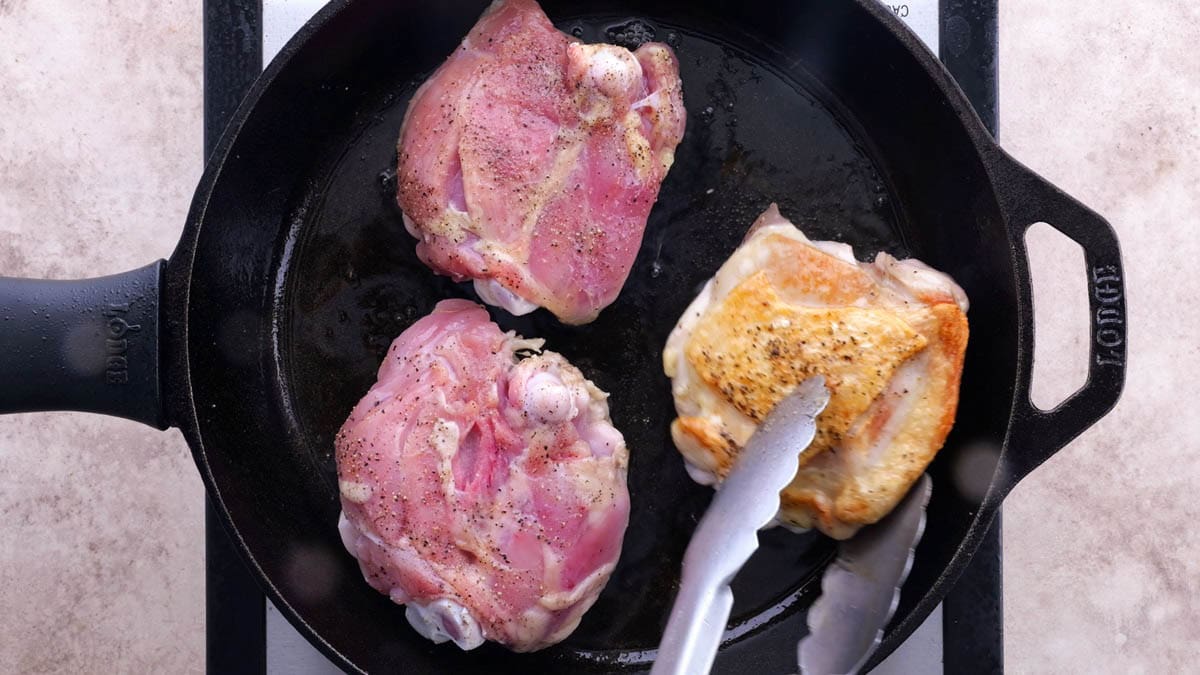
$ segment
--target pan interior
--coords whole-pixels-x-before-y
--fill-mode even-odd
[[[795,68],[786,74],[767,65],[773,54],[751,52],[714,33],[698,32],[666,23],[606,15],[559,21],[559,27],[588,41],[632,41],[651,37],[671,44],[679,57],[689,118],[687,132],[648,223],[639,256],[620,298],[587,327],[565,327],[544,311],[518,318],[490,309],[500,327],[547,339],[547,348],[562,353],[610,396],[611,414],[630,448],[629,483],[633,507],[621,561],[605,591],[570,639],[550,651],[553,658],[599,667],[646,662],[659,639],[678,583],[680,561],[692,530],[710,499],[712,491],[689,480],[668,433],[674,412],[669,383],[662,371],[661,349],[672,326],[699,289],[740,242],[752,220],[773,201],[811,238],[849,242],[862,257],[882,251],[909,256],[893,191],[870,148],[833,97]],[[337,491],[332,451],[334,434],[355,402],[368,388],[391,340],[445,297],[475,298],[469,287],[435,275],[417,259],[395,202],[395,143],[408,100],[428,71],[375,80],[374,89],[361,92],[356,115],[327,128],[324,156],[310,168],[303,193],[293,195],[289,229],[279,259],[272,333],[275,363],[284,386],[281,404],[290,425],[290,458],[308,473],[306,502],[318,510],[328,532],[318,536],[336,543]],[[762,535],[763,546],[734,583],[736,601],[727,636],[736,641],[789,617],[797,622],[818,591],[819,574],[834,548],[826,538],[775,530]],[[404,625],[403,612],[381,597],[368,602],[385,631],[415,645],[421,640]],[[339,570],[338,596],[371,594],[348,553],[325,563]],[[451,658],[454,647],[413,646]]]

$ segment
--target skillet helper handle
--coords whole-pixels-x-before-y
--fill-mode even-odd
[[[0,413],[64,410],[92,412],[127,418],[165,430],[166,425],[160,376],[160,291],[164,262],[160,261],[130,272],[94,279],[61,281],[0,277]]]
[[[1005,471],[1006,491],[1112,409],[1120,396],[1125,382],[1127,329],[1124,277],[1119,244],[1114,231],[1105,219],[998,149],[989,161],[999,187],[998,195],[1018,266],[1018,314],[1020,326],[1018,372],[1012,421],[1001,460]],[[1088,375],[1085,385],[1052,410],[1044,411],[1033,405],[1030,398],[1035,339],[1032,292],[1025,235],[1031,225],[1041,222],[1047,223],[1080,245],[1085,253],[1090,323]]]

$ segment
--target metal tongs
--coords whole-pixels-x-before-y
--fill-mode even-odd
[[[651,673],[655,675],[692,675],[710,672],[733,604],[730,582],[759,546],[757,532],[773,522],[780,507],[779,494],[795,477],[803,450],[812,442],[816,431],[816,418],[830,399],[822,376],[805,381],[773,409],[740,453],[736,465],[725,479],[694,533],[683,560],[681,585]]]
[[[729,583],[758,547],[757,531],[773,523],[780,506],[779,494],[794,478],[801,459],[815,435],[817,416],[828,404],[829,394],[820,376],[805,381],[773,410],[746,445],[699,524],[685,554],[680,588],[652,670],[652,675],[698,675],[711,671],[734,600]],[[801,674],[814,675],[857,673],[873,653],[897,605],[900,589],[910,571],[915,548],[923,533],[932,483],[926,474],[889,516],[840,544],[838,557],[827,569],[822,580],[822,595],[808,612],[809,634],[800,642],[797,653]]]

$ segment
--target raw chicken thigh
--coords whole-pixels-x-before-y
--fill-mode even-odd
[[[336,438],[336,457],[343,515],[339,526],[346,549],[355,556],[368,583],[407,608],[406,617],[417,631],[436,642],[451,641],[468,650],[490,639],[517,651],[532,651],[556,643],[571,633],[604,587],[618,559],[630,510],[626,484],[627,452],[623,438],[609,420],[606,396],[560,355],[548,351],[518,359],[517,353],[540,349],[542,342],[502,333],[479,305],[463,300],[445,300],[396,339],[378,373],[378,381],[355,408]]]
[[[431,268],[458,281],[472,279],[480,299],[519,315],[543,306],[569,325],[588,323],[617,298],[635,260],[650,211],[684,132],[685,118],[677,61],[667,45],[649,42],[632,52],[609,44],[582,44],[557,30],[533,0],[496,0],[449,59],[418,89],[406,114],[399,141],[398,198],[408,230],[419,239],[417,254]]]
[[[671,379],[678,417],[672,425],[672,436],[698,483],[719,483],[760,421],[799,383],[814,374],[824,375],[831,392],[830,403],[818,419],[817,436],[804,456],[794,481],[781,493],[780,521],[798,528],[816,528],[840,540],[889,513],[933,459],[953,425],[968,333],[966,296],[950,277],[915,260],[900,260],[881,252],[872,263],[859,263],[848,244],[810,241],[772,205],[755,223],[749,235],[681,317],[664,350],[664,369]]]

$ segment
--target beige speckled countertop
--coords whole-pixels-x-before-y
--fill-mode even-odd
[[[1117,410],[1033,474],[1012,493],[1005,510],[1006,658],[1009,672],[1183,672],[1200,649],[1200,470],[1200,417],[1190,411],[1200,391],[1194,264],[1200,257],[1200,60],[1200,4],[1189,0],[1147,0],[1105,5],[1075,0],[1006,0],[1001,5],[1001,139],[1018,158],[1109,218],[1121,236],[1127,269],[1131,362],[1126,393]],[[0,0],[0,274],[62,278],[119,272],[169,254],[181,227],[194,185],[201,172],[201,26],[199,2]],[[119,420],[67,413],[0,417],[0,669],[15,672],[201,672],[203,665],[203,490],[181,437]],[[1062,396],[1082,379],[1085,341],[1081,258],[1054,238],[1034,239],[1038,278],[1040,401]]]

